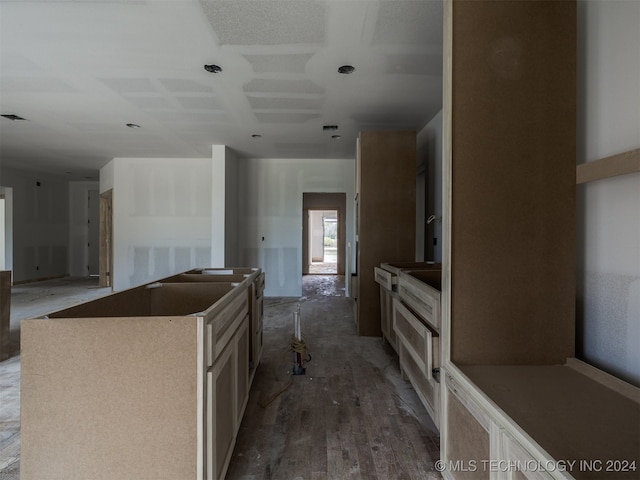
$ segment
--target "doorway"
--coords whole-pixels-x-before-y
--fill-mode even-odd
[[[303,193],[303,226],[302,257],[303,274],[345,275],[345,231],[346,193]]]
[[[112,196],[113,190],[110,190],[100,195],[100,208],[99,215],[100,219],[99,238],[100,245],[99,258],[99,287],[112,287],[113,269],[113,239]]]
[[[88,276],[93,277],[99,277],[100,273],[99,265],[100,249],[99,247],[100,243],[100,196],[98,190],[88,190],[88,231],[87,254],[88,262],[87,266]]]
[[[0,187],[0,270],[13,270],[13,187]]]
[[[337,224],[338,210],[309,210],[308,215],[309,229],[308,227],[309,239],[309,249],[308,247],[309,256],[307,260],[309,265],[309,274],[337,274]]]

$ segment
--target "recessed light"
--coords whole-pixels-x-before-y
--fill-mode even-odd
[[[141,128],[141,126],[137,124],[131,123],[127,123],[126,126],[130,128],[135,129]]]
[[[252,133],[251,138],[262,138],[262,135],[258,134],[253,134]]]
[[[208,64],[204,65],[204,67],[205,70],[210,73],[218,73],[222,72],[222,68],[220,66],[213,64]]]
[[[338,68],[338,73],[343,74],[349,74],[353,73],[355,69],[353,66],[349,65],[343,65]]]
[[[14,121],[26,121],[26,119],[17,115],[11,114],[2,114],[4,115],[0,115],[0,116],[8,119]]]
[[[338,125],[324,125],[323,127],[323,131],[334,131],[338,130]]]

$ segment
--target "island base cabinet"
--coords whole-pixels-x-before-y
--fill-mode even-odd
[[[179,275],[53,312],[41,318],[22,320],[21,331],[21,475],[22,480],[49,479],[53,480],[188,479],[199,480],[224,479],[248,399],[251,381],[262,350],[262,305],[263,277],[258,269],[249,269],[240,282],[225,282],[218,274]],[[253,351],[252,338],[260,340]]]

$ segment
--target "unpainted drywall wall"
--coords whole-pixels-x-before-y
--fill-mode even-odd
[[[13,231],[13,281],[18,282],[65,275],[69,273],[69,195],[68,182],[57,177],[49,175],[3,168],[3,187],[11,187],[13,191],[12,207]]]
[[[98,210],[99,205],[90,205],[89,200],[89,191],[99,189],[99,182],[69,182],[69,245],[70,249],[69,268],[69,274],[72,276],[86,276],[90,273],[88,269],[89,261],[89,248],[93,248],[98,249],[98,245],[89,246],[89,228],[97,227],[97,225],[88,225],[89,209]]]
[[[640,249],[640,172],[623,176],[605,179],[578,186],[577,193],[578,242],[577,355],[588,362],[640,386]],[[578,163],[588,162],[640,147],[640,28],[640,2],[612,0],[580,0],[578,6]]]
[[[214,177],[222,175],[222,184],[224,188],[224,173],[214,173],[214,161],[210,158],[193,159],[175,158],[117,158],[113,161],[113,247],[114,269],[113,286],[116,291],[152,281],[198,266],[212,266],[212,232],[213,228],[212,183]],[[224,243],[215,246],[223,255]]]
[[[0,270],[13,270],[13,188],[0,186],[0,193],[3,197],[2,213],[1,213],[3,225],[1,229],[4,236],[2,246],[2,259],[0,262]]]
[[[265,296],[301,296],[302,260],[302,220],[303,192],[345,193],[347,198],[346,243],[354,244],[354,215],[355,159],[242,159],[240,163],[240,229],[239,235],[242,251],[242,263],[262,268],[266,275]]]
[[[239,168],[237,155],[230,148],[225,147],[225,201],[224,205],[225,225],[224,266],[241,266],[238,232],[239,228]]]

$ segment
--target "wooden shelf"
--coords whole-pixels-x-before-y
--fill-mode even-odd
[[[640,148],[626,152],[576,166],[576,183],[580,184],[607,178],[636,172],[640,172]]]
[[[640,390],[622,382],[617,386],[610,381],[601,382],[603,373],[574,359],[569,359],[566,365],[522,366],[464,366],[459,369],[539,445],[557,460],[577,461],[571,474],[577,479],[588,478],[637,478],[640,459],[640,441],[637,427],[640,422]],[[636,466],[636,470],[624,471],[624,466],[611,463],[609,472],[607,462],[626,461]],[[585,465],[597,465],[596,461],[602,462],[602,471],[589,472]]]

